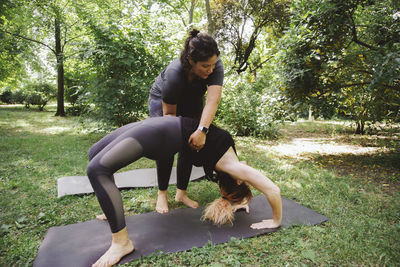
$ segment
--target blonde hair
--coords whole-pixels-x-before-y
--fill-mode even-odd
[[[234,219],[233,204],[240,204],[245,198],[248,204],[252,198],[252,194],[249,186],[245,183],[238,184],[236,180],[232,178],[229,174],[221,172],[217,172],[217,179],[220,190],[223,197],[216,199],[212,203],[208,204],[204,211],[203,215],[201,219],[203,221],[208,220],[212,221],[214,225],[220,226],[224,224],[230,223],[232,226]]]
[[[204,211],[203,215],[201,219],[202,221],[209,220],[215,225],[220,226],[228,223],[232,225],[233,224],[234,218],[233,208],[231,204],[228,200],[221,197],[208,204]]]

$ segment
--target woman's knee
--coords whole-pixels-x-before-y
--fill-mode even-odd
[[[89,160],[92,160],[95,156],[97,153],[96,145],[93,145],[88,151],[88,156]]]
[[[86,172],[89,179],[90,180],[92,181],[93,180],[97,177],[102,174],[108,175],[112,175],[112,171],[105,167],[101,165],[98,161],[95,160],[93,161],[94,160],[90,161],[88,165],[87,164]]]
[[[91,161],[87,166],[86,171],[86,173],[90,181],[93,177],[97,176],[95,175],[96,173],[96,164],[93,164],[95,163]],[[90,155],[89,153],[89,157],[90,159]]]

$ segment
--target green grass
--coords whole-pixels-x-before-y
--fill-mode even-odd
[[[235,138],[241,159],[261,171],[280,186],[282,195],[329,217],[329,221],[316,227],[296,226],[267,235],[243,240],[234,239],[227,243],[219,245],[208,244],[202,248],[195,248],[189,251],[171,254],[154,255],[129,263],[125,266],[266,266],[329,265],[362,266],[367,265],[398,266],[400,257],[400,196],[398,189],[399,179],[384,180],[393,189],[388,192],[379,181],[353,175],[339,175],[334,170],[310,160],[301,160],[274,155],[269,149],[271,142],[253,138]],[[21,107],[0,106],[0,188],[1,192],[0,207],[0,266],[31,266],[48,227],[70,224],[91,219],[101,211],[93,194],[57,198],[57,178],[72,175],[84,175],[87,162],[87,149],[105,134],[98,131],[95,123],[72,117],[54,117],[54,112],[28,111]],[[156,188],[122,190],[127,215],[153,211],[155,204]],[[382,146],[394,144],[388,155],[368,155],[353,161],[382,166],[378,171],[385,172],[400,168],[395,164],[384,164],[389,158],[391,162],[400,162],[398,140],[392,139],[385,143],[370,141]],[[207,180],[190,183],[188,193],[202,205],[218,197],[218,188]],[[286,129],[333,135],[348,133],[344,127],[336,128],[333,124],[319,125],[308,123],[300,126],[292,125]],[[154,167],[154,162],[143,159],[126,169]],[[170,209],[183,207],[173,201],[175,186],[170,186]],[[324,163],[324,156],[320,155],[317,160]]]

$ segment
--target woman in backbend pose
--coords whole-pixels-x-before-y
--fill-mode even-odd
[[[207,142],[201,151],[192,150],[189,144],[189,138],[198,125],[198,121],[190,118],[169,116],[151,118],[123,126],[103,138],[91,147],[89,154],[90,161],[87,167],[87,174],[102,209],[109,223],[112,234],[112,243],[110,247],[105,253],[93,266],[110,266],[117,263],[122,257],[132,252],[134,248],[126,229],[122,198],[119,190],[115,184],[113,174],[118,170],[143,157],[158,160],[168,158],[179,151],[196,166],[203,166],[207,176],[212,176],[215,169],[222,197],[216,200],[206,208],[203,219],[208,219],[218,225],[233,221],[233,213],[236,209],[248,206],[252,196],[248,184],[252,185],[266,196],[272,208],[274,218],[255,223],[249,227],[256,229],[267,228],[275,228],[280,226],[282,215],[282,206],[279,188],[273,182],[256,170],[245,164],[239,162],[234,149],[234,141],[229,133],[221,129],[211,125],[207,136]]]
[[[201,150],[206,142],[206,132],[214,118],[221,96],[224,74],[223,64],[219,57],[220,53],[217,44],[213,38],[205,33],[201,33],[197,30],[193,29],[186,40],[179,59],[173,60],[159,75],[151,87],[148,104],[150,116],[155,117],[167,115],[188,117],[200,120],[197,126],[190,135],[189,142],[190,146],[195,150]],[[192,166],[190,159],[187,159],[179,152],[177,163],[177,187],[175,200],[183,203],[187,206],[193,208],[198,208],[198,203],[187,196],[186,191],[189,182]],[[157,160],[157,172],[159,189],[156,207],[156,211],[160,213],[164,213],[168,212],[168,206],[167,191],[174,158],[173,156]],[[203,109],[203,97],[207,91],[206,101]]]

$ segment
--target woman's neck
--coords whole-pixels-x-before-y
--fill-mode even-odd
[[[187,76],[188,78],[188,82],[190,83],[195,79],[195,75],[190,69]]]

